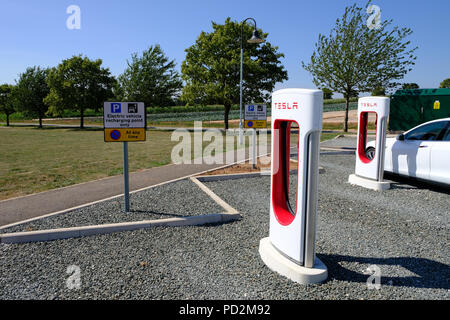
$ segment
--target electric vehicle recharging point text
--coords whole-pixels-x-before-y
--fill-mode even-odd
[[[318,183],[320,143],[320,134],[322,126],[323,94],[322,90],[300,89],[283,89],[274,92],[272,96],[272,146],[270,220],[270,228],[269,237],[261,239],[259,250],[260,255],[265,264],[272,270],[292,280],[302,284],[318,283],[326,280],[328,275],[326,266],[315,256],[316,217],[318,198]],[[296,206],[291,203],[289,197],[289,179],[291,140],[291,126],[295,123],[298,128],[298,174],[296,184]]]
[[[385,148],[387,121],[389,113],[390,99],[386,97],[363,97],[358,100],[358,129],[356,155],[355,174],[350,175],[348,181],[349,183],[378,191],[386,190],[390,188],[390,183],[383,181]],[[370,146],[367,145],[368,141],[368,132],[369,116],[375,119],[376,130],[374,143]]]

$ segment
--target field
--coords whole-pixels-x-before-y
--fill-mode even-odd
[[[103,139],[103,130],[91,129],[80,130],[76,128],[70,129],[55,128],[9,127],[0,126],[0,147],[2,151],[0,155],[0,200],[67,186],[110,176],[122,174],[123,158],[123,148],[121,143],[105,143]],[[171,132],[151,130],[147,132],[147,141],[129,143],[129,168],[131,172],[171,163],[171,150],[179,141],[171,141]],[[326,139],[336,136],[338,133],[324,133],[321,139]],[[203,142],[205,147],[210,142]]]

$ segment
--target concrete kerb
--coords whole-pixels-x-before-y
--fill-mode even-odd
[[[265,175],[261,172],[251,172],[249,173],[237,173],[231,174],[211,175],[202,175],[194,177],[199,181],[202,182],[209,182],[220,181],[231,180],[247,178],[256,177],[263,175]]]
[[[237,219],[234,215],[224,214],[206,214],[206,215],[183,217],[185,218],[172,218],[156,220],[148,220],[110,224],[96,225],[76,227],[23,232],[10,233],[0,235],[0,243],[16,243],[35,242],[57,240],[104,234],[142,229],[158,226],[173,226],[171,227],[200,225],[214,223],[226,222]]]

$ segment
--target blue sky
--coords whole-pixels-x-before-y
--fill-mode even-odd
[[[193,44],[201,31],[211,31],[211,21],[222,23],[228,17],[239,21],[252,16],[262,30],[269,33],[268,40],[286,55],[282,62],[288,72],[289,80],[277,85],[275,89],[291,87],[314,88],[310,74],[301,68],[301,62],[310,58],[319,34],[329,34],[337,18],[342,16],[345,7],[355,2],[364,7],[367,1],[351,0],[275,1],[231,0],[146,0],[110,1],[100,0],[40,0],[0,0],[0,83],[12,83],[29,66],[55,66],[62,60],[81,53],[92,59],[102,58],[104,66],[109,68],[115,77],[126,69],[126,62],[134,52],[140,53],[151,45],[160,44],[166,55],[176,61],[178,71],[185,56],[184,50]],[[450,77],[450,0],[445,0],[373,0],[372,3],[380,6],[382,20],[393,19],[394,25],[411,28],[414,32],[410,39],[413,45],[418,46],[416,67],[405,77],[404,82],[415,82],[425,88],[437,87],[442,80]],[[66,21],[69,16],[66,12],[67,7],[73,4],[81,8],[81,30],[69,30],[66,26]]]

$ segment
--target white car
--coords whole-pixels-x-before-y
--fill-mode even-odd
[[[396,174],[444,184],[450,186],[450,118],[441,119],[430,121],[415,127],[404,133],[399,135],[395,138],[386,138],[386,144],[384,170]],[[375,152],[374,141],[367,143],[366,154],[370,160]]]

